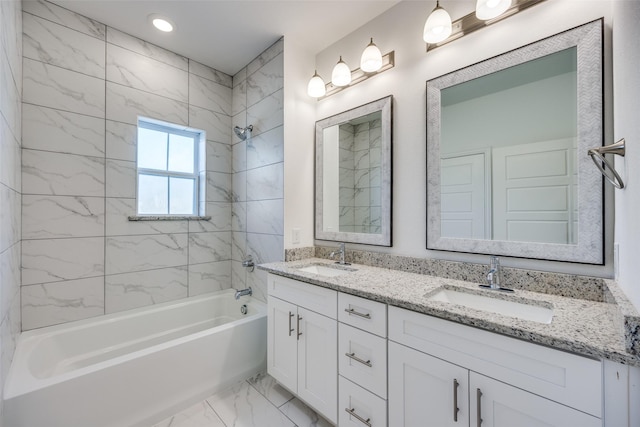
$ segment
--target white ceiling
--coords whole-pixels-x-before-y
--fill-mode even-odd
[[[239,71],[258,55],[282,36],[294,38],[312,53],[318,53],[399,2],[399,0],[81,0],[52,0],[56,4],[106,24],[112,27],[232,75]],[[176,30],[171,33],[162,33],[151,26],[148,21],[148,16],[155,13],[167,16],[176,24]]]

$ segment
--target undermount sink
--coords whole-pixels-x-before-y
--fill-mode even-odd
[[[516,318],[541,323],[550,324],[553,317],[553,309],[538,305],[522,303],[515,301],[505,300],[477,294],[445,288],[437,291],[432,295],[427,298],[431,301],[436,301],[463,306],[469,308]]]
[[[304,272],[315,274],[327,277],[334,277],[343,275],[357,270],[340,267],[322,264],[315,264],[308,266],[297,268],[297,270]]]

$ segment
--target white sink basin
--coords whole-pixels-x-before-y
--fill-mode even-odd
[[[334,277],[343,275],[357,270],[353,269],[347,269],[335,267],[327,265],[311,265],[305,267],[297,268],[297,270],[304,272],[315,274],[328,277]]]
[[[487,312],[500,314],[502,315],[541,323],[550,324],[553,317],[553,310],[549,308],[538,305],[533,305],[512,301],[506,300],[460,291],[445,288],[436,292],[428,298],[429,300],[449,303]]]

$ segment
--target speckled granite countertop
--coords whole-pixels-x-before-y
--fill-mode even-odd
[[[616,304],[590,301],[522,290],[517,290],[512,294],[479,289],[477,284],[463,281],[356,264],[348,267],[357,270],[340,276],[330,277],[299,271],[301,267],[317,264],[337,266],[327,259],[310,258],[298,261],[263,264],[257,267],[271,273],[415,311],[513,337],[594,358],[606,359],[640,367],[640,356],[629,353],[626,348],[620,310]],[[553,321],[549,324],[528,321],[448,303],[429,300],[429,296],[442,287],[459,289],[492,297],[548,307],[553,306]]]

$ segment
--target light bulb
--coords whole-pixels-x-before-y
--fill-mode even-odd
[[[477,0],[476,7],[476,17],[481,20],[487,20],[495,18],[501,15],[511,7],[512,0]]]
[[[321,77],[317,74],[316,70],[314,74],[308,84],[307,92],[309,96],[317,98],[324,96],[326,94],[326,90],[325,83]]]
[[[152,14],[148,16],[148,19],[155,28],[161,31],[166,32],[170,32],[174,30],[175,26],[169,19],[163,16],[156,14]]]
[[[347,86],[351,81],[351,72],[347,64],[343,61],[341,55],[338,63],[334,67],[332,73],[332,83],[336,86]]]
[[[437,43],[446,39],[451,35],[452,29],[452,24],[451,17],[445,9],[439,6],[439,0],[436,6],[425,22],[423,37],[424,41],[428,43]]]
[[[382,55],[378,47],[373,43],[373,39],[371,37],[371,42],[365,49],[362,54],[361,58],[360,65],[361,70],[367,73],[377,72],[382,66]]]

